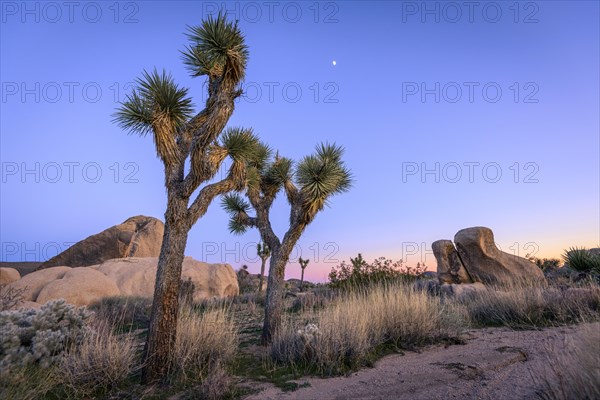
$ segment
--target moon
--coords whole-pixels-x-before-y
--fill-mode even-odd
[[[337,63],[334,59],[332,62],[333,67],[334,66],[338,65],[337,64]]]

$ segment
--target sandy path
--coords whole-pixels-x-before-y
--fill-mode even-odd
[[[468,331],[466,344],[449,346],[430,346],[420,353],[408,352],[404,355],[390,355],[377,362],[374,368],[361,370],[346,377],[324,379],[310,378],[295,381],[300,384],[309,383],[310,387],[301,388],[293,392],[284,392],[272,385],[259,393],[245,398],[249,400],[304,399],[308,400],[325,399],[345,400],[350,399],[370,400],[407,399],[487,399],[500,400],[535,399],[535,385],[530,374],[540,372],[544,367],[547,346],[552,346],[555,352],[564,349],[565,338],[581,330],[583,326],[571,326],[545,329],[541,331],[514,331],[504,328],[490,328]],[[594,329],[600,329],[600,323],[594,323]]]

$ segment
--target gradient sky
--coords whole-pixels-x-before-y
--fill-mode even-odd
[[[298,160],[322,141],[336,142],[346,148],[345,158],[356,179],[352,191],[334,198],[304,233],[287,269],[287,277],[299,276],[298,255],[312,260],[306,272],[309,279],[324,280],[332,266],[360,252],[369,260],[381,256],[436,268],[430,244],[437,239],[452,239],[457,230],[472,226],[490,226],[501,249],[523,256],[558,257],[567,246],[600,246],[599,7],[598,1],[480,2],[470,10],[469,2],[259,2],[227,2],[230,17],[239,20],[250,50],[245,97],[239,100],[229,125],[250,127],[281,154]],[[2,164],[1,225],[2,261],[42,261],[84,238],[140,213],[163,219],[166,200],[161,163],[156,157],[151,139],[128,135],[111,122],[113,112],[143,69],[164,68],[172,72],[177,82],[190,88],[198,110],[206,98],[202,79],[190,79],[180,59],[187,25],[197,25],[223,2],[162,1],[108,2],[2,2],[1,6],[1,160]],[[227,217],[216,202],[190,232],[186,254],[205,261],[258,267],[254,246],[259,237],[255,230],[239,237],[227,233]],[[282,197],[272,212],[273,224],[282,237],[289,211]]]

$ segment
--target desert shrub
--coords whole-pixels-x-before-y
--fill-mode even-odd
[[[22,301],[23,299],[22,295],[25,290],[24,288],[16,289],[7,284],[0,284],[0,312],[5,311],[16,308]]]
[[[347,289],[358,289],[373,285],[384,283],[405,282],[411,282],[424,272],[425,267],[418,264],[416,268],[404,266],[402,260],[394,262],[381,256],[370,264],[365,261],[360,253],[356,258],[350,258],[350,265],[343,261],[339,266],[333,267],[329,275],[330,286],[334,288]]]
[[[152,303],[152,299],[138,296],[116,296],[104,298],[90,305],[89,309],[95,312],[96,316],[99,320],[111,321],[114,327],[118,331],[130,331],[131,329],[146,328],[149,326]]]
[[[198,398],[206,400],[217,400],[227,398],[233,398],[233,383],[231,377],[221,362],[215,362],[207,372],[206,375],[198,386],[192,388],[192,389],[187,395],[191,398],[196,399]]]
[[[224,367],[232,362],[236,354],[239,341],[237,327],[232,316],[225,307],[217,307],[212,309],[208,309],[201,313],[189,308],[182,308],[178,322],[175,355],[176,362],[170,372],[171,377],[173,382],[181,384],[196,383],[202,383],[209,379],[216,378],[210,373],[216,368]]]
[[[247,265],[243,265],[236,273],[237,274],[239,290],[241,295],[242,294],[256,292],[258,289],[258,278],[249,273]]]
[[[587,287],[562,289],[553,287],[534,287],[517,285],[501,289],[490,289],[484,292],[473,293],[468,299],[462,302],[475,326],[507,326],[515,328],[528,328],[580,322],[582,320],[591,320],[598,319],[600,308],[600,289],[595,285],[588,285]]]
[[[592,252],[584,248],[572,247],[564,252],[563,258],[570,268],[582,272],[600,274],[600,252]]]
[[[538,396],[545,400],[568,400],[572,399],[587,400],[600,399],[600,330],[598,325],[587,325],[584,329],[573,337],[568,339],[565,348],[558,351],[546,345],[546,363],[542,373],[532,375],[534,381],[539,387]]]
[[[336,292],[329,290],[327,291],[308,292],[302,295],[297,296],[293,301],[289,309],[290,311],[295,313],[300,312],[315,311],[323,309],[332,302],[332,301],[336,296]]]
[[[306,317],[288,321],[275,337],[270,352],[272,359],[276,362],[303,367],[325,376],[339,374],[370,363],[376,353],[384,348],[408,348],[446,340],[456,340],[466,325],[465,316],[455,304],[443,304],[439,298],[429,296],[425,293],[412,291],[406,284],[377,285],[369,290],[353,291],[342,295],[328,307],[313,315],[309,313]]]
[[[116,334],[113,323],[108,320],[96,320],[91,329],[87,330],[81,342],[73,346],[59,359],[58,366],[60,373],[60,384],[67,394],[75,398],[91,398],[97,395],[107,393],[111,390],[122,386],[133,372],[136,359],[136,345],[131,334]]]
[[[59,384],[60,372],[55,364],[47,368],[42,368],[38,365],[33,365],[19,366],[12,368],[9,374],[0,375],[0,399],[34,400],[43,399],[55,390]]]
[[[86,332],[85,322],[91,315],[85,307],[76,308],[61,299],[46,303],[39,310],[31,309],[23,309],[15,311],[6,311],[0,312],[0,360],[0,375],[9,374],[13,369],[32,365],[38,365],[42,368],[46,368],[52,365],[65,350],[74,343],[80,343]]]
[[[541,259],[535,257],[531,258],[528,258],[537,265],[540,269],[545,270],[549,268],[560,268],[561,266],[561,262],[559,259],[553,258],[549,259],[545,258]]]

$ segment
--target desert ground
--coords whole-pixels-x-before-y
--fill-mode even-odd
[[[295,392],[285,392],[272,385],[265,385],[259,393],[246,397],[247,400],[266,400],[289,399],[306,400],[321,399],[342,400],[347,399],[370,400],[405,399],[471,399],[492,400],[539,399],[538,392],[542,383],[539,378],[548,372],[548,361],[553,352],[568,352],[568,342],[587,329],[599,331],[600,323],[522,331],[503,328],[488,328],[465,331],[465,343],[461,345],[439,345],[429,346],[416,352],[412,351],[387,356],[376,362],[374,366],[345,376],[326,379],[310,378],[297,380],[299,387]]]

